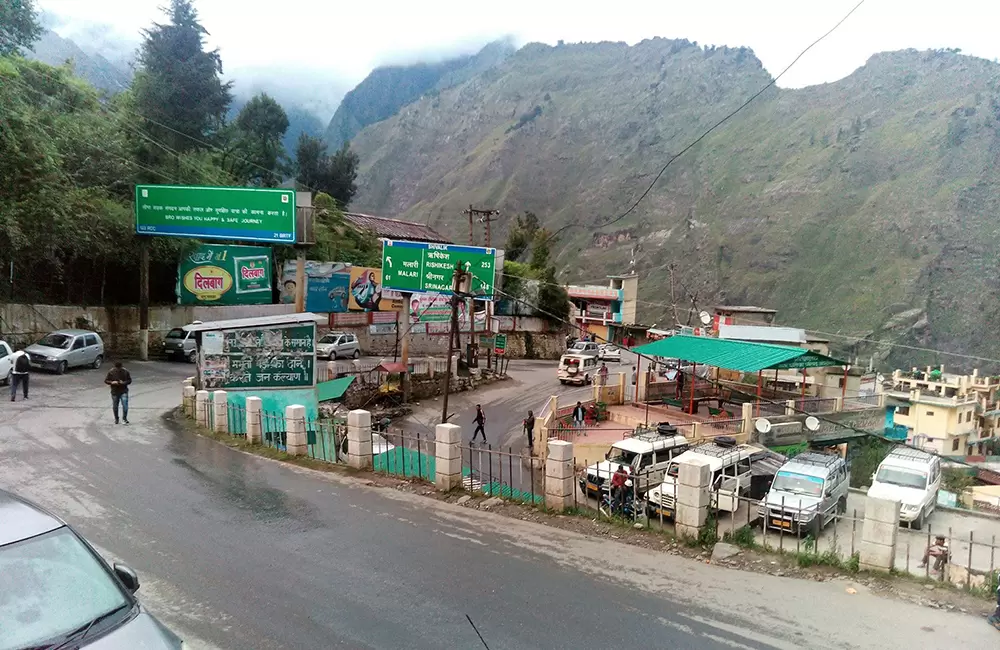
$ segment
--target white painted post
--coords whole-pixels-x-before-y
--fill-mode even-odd
[[[228,395],[226,391],[222,390],[216,390],[213,395],[214,421],[214,431],[220,433],[229,433],[228,410]]]
[[[796,400],[786,400],[785,405],[785,414],[790,416],[796,414]]]
[[[546,507],[557,512],[562,512],[573,506],[574,499],[573,492],[574,488],[573,443],[567,441],[553,440],[548,443],[548,451],[545,463],[544,495]]]
[[[435,485],[438,490],[449,491],[462,486],[461,426],[449,423],[436,424],[435,431],[436,439],[435,462]]]
[[[196,388],[192,385],[186,385],[183,390],[183,401],[182,403],[184,412],[187,417],[193,418],[195,415]]]
[[[743,421],[742,431],[748,434],[749,438],[747,439],[756,439],[758,435],[755,430],[754,425],[754,406],[751,402],[746,402],[741,405],[741,417]]]
[[[371,412],[356,408],[348,413],[347,435],[348,439],[348,465],[357,469],[364,469],[372,466],[372,445]]]
[[[194,386],[194,377],[190,377],[183,380],[182,385],[182,407],[185,403],[184,398],[186,395],[186,387],[190,386]]]
[[[326,381],[332,380],[337,376],[336,361],[331,360],[326,363]]]
[[[866,497],[862,542],[860,549],[860,569],[889,572],[894,566],[901,502],[870,497]]]
[[[261,418],[262,406],[262,400],[258,397],[251,396],[246,398],[246,423],[247,441],[252,444],[258,444],[262,442],[262,422]]]
[[[707,521],[711,497],[710,490],[711,470],[707,459],[695,458],[679,463],[675,499],[675,530],[678,538],[697,538]]]
[[[285,410],[286,430],[286,450],[289,455],[298,456],[308,455],[308,450],[307,435],[305,417],[305,407],[302,405],[288,405]]]
[[[208,427],[208,400],[209,392],[206,390],[198,390],[195,395],[195,417],[197,424],[204,427]]]

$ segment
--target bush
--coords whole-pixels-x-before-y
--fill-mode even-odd
[[[745,549],[754,549],[757,545],[752,527],[748,525],[740,528],[734,531],[725,533],[722,540],[728,542]]]

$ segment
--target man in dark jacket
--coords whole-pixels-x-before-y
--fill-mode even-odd
[[[122,420],[125,424],[129,424],[128,417],[129,391],[129,386],[132,380],[129,371],[123,367],[122,362],[116,361],[113,368],[109,371],[104,382],[110,386],[115,424],[119,424],[119,405],[121,406],[122,412]]]
[[[16,396],[18,385],[22,386],[23,399],[27,400],[29,391],[30,367],[30,361],[27,353],[22,350],[14,353],[10,382],[10,401],[16,401]]]
[[[474,420],[476,425],[472,439],[472,443],[476,441],[477,435],[482,434],[483,443],[487,442],[484,428],[486,420],[485,414],[482,409],[481,405],[477,404],[476,409],[476,414]]]

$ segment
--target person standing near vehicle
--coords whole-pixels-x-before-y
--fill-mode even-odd
[[[476,409],[476,414],[474,420],[476,425],[472,439],[474,443],[478,434],[482,433],[483,443],[487,442],[484,428],[486,420],[485,414],[482,409],[480,404],[477,404]]]
[[[624,502],[624,494],[628,475],[623,465],[619,465],[611,479],[612,512],[619,511],[623,508]]]
[[[121,361],[116,361],[113,368],[109,371],[104,382],[110,386],[115,424],[119,424],[119,405],[121,406],[122,420],[125,424],[129,424],[128,417],[129,394],[129,389],[132,379],[128,370],[124,368]]]
[[[535,418],[532,410],[528,410],[528,416],[523,421],[524,434],[526,434],[528,441],[529,452],[533,451],[533,432],[535,424]]]
[[[598,372],[599,381],[599,385],[604,387],[607,383],[607,379],[609,371],[605,363],[603,361]]]
[[[23,350],[19,350],[13,354],[10,387],[10,401],[16,401],[16,395],[19,384],[22,387],[23,399],[27,401],[29,392],[30,366],[30,361],[27,353]]]

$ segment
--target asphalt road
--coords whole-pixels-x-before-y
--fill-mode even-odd
[[[357,479],[320,474],[240,453],[171,425],[163,414],[180,400],[179,380],[191,370],[182,364],[132,363],[132,427],[113,425],[102,372],[73,372],[63,377],[34,374],[31,402],[0,402],[0,485],[35,499],[62,515],[106,552],[136,568],[145,586],[139,591],[154,613],[203,648],[481,648],[468,614],[491,648],[571,648],[645,645],[674,648],[996,647],[997,633],[975,617],[921,608],[867,594],[845,595],[844,584],[797,581],[708,567],[667,555],[467,509],[392,490],[372,488]]]

